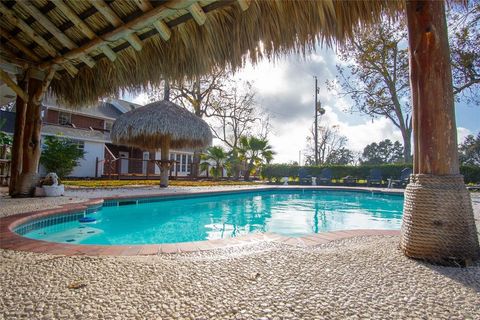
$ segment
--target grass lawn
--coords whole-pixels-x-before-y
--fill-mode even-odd
[[[62,180],[63,184],[68,187],[96,188],[113,188],[117,187],[140,186],[158,186],[161,182],[158,180]],[[202,181],[186,180],[170,180],[169,183],[170,186],[183,186],[187,187],[196,186],[215,186],[248,185],[254,185],[257,184],[252,182],[236,181],[216,181],[206,180]]]

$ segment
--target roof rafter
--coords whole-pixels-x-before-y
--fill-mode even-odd
[[[161,20],[156,21],[152,23],[162,38],[166,41],[170,40],[171,35],[171,31],[170,29],[165,22]],[[152,9],[153,9],[153,7],[150,2],[149,0],[135,0],[135,2],[140,9],[144,12],[146,12]]]
[[[205,22],[207,18],[207,17],[201,6],[197,3],[199,2],[194,2],[188,9],[194,19],[197,23],[199,25],[203,25]]]
[[[92,0],[91,3],[113,26],[117,28],[122,26],[123,22],[118,16],[110,7],[105,1],[101,0]],[[125,35],[125,39],[138,51],[142,50],[143,44],[142,42],[134,32]]]
[[[30,59],[34,62],[39,62],[41,59],[30,49],[26,46],[19,40],[18,40],[13,36],[6,30],[0,27],[0,35],[4,38],[14,46],[21,51]]]
[[[242,10],[242,11],[246,11],[249,7],[251,3],[251,0],[237,0],[237,1],[239,5]]]
[[[95,33],[63,0],[50,0],[63,14],[71,20],[73,24],[75,24],[80,31],[91,40],[99,37]],[[115,60],[117,56],[113,50],[106,44],[102,46],[101,45],[100,49],[111,61]]]
[[[60,41],[60,43],[69,49],[73,49],[78,47],[77,44],[61,31],[53,23],[34,6],[32,2],[28,1],[21,1],[17,3],[24,9],[32,16],[56,38]],[[95,61],[87,55],[85,55],[78,58],[91,68],[95,65]]]
[[[156,7],[140,16],[117,28],[92,40],[79,48],[74,49],[61,56],[56,57],[49,61],[38,66],[42,69],[47,68],[54,64],[61,64],[70,59],[75,59],[85,53],[88,53],[96,49],[107,41],[109,42],[113,42],[123,38],[139,29],[145,28],[147,26],[160,19],[164,19],[177,12],[178,9],[183,9],[191,5],[191,4],[197,0],[173,0],[163,5]]]
[[[21,30],[47,52],[50,56],[54,58],[59,56],[59,55],[55,48],[48,43],[45,39],[38,34],[28,25],[21,19],[16,16],[12,11],[1,2],[0,3],[0,8],[4,17],[13,25],[17,27]],[[63,61],[63,66],[71,76],[75,76],[78,71],[79,70],[68,61]]]

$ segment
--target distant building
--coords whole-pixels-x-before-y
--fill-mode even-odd
[[[79,147],[85,151],[85,157],[79,161],[79,165],[75,168],[69,177],[90,177],[115,176],[119,175],[128,177],[143,176],[152,176],[160,174],[160,170],[154,161],[143,161],[147,160],[160,160],[160,152],[150,152],[136,148],[116,145],[112,144],[109,133],[115,120],[122,114],[142,106],[119,99],[111,99],[90,107],[71,109],[60,105],[53,99],[45,99],[42,103],[42,119],[43,123],[41,133],[42,137],[58,135],[73,140]],[[177,161],[171,169],[172,176],[184,177],[190,175],[193,156],[193,150],[170,150],[170,159]],[[0,117],[7,120],[2,130],[13,134],[15,113],[6,111],[0,111]],[[45,173],[42,167],[39,173]]]

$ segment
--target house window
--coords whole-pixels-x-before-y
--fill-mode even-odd
[[[84,145],[85,145],[84,141],[76,140],[71,140],[71,143],[77,146],[78,149],[84,151]]]
[[[105,131],[111,131],[113,124],[113,122],[111,121],[105,121],[105,125],[104,127]]]
[[[70,125],[71,123],[71,114],[69,113],[63,112],[59,112],[58,121],[59,124],[62,125]]]
[[[187,170],[187,156],[186,154],[182,154],[181,171],[182,172],[186,172]]]

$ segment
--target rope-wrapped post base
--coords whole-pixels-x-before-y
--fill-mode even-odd
[[[431,262],[443,264],[450,264],[454,263],[465,264],[479,257],[479,246],[477,232],[474,220],[472,205],[469,193],[465,186],[462,175],[451,175],[439,176],[427,174],[413,174],[405,192],[403,221],[401,231],[401,248],[408,257],[427,260]]]

